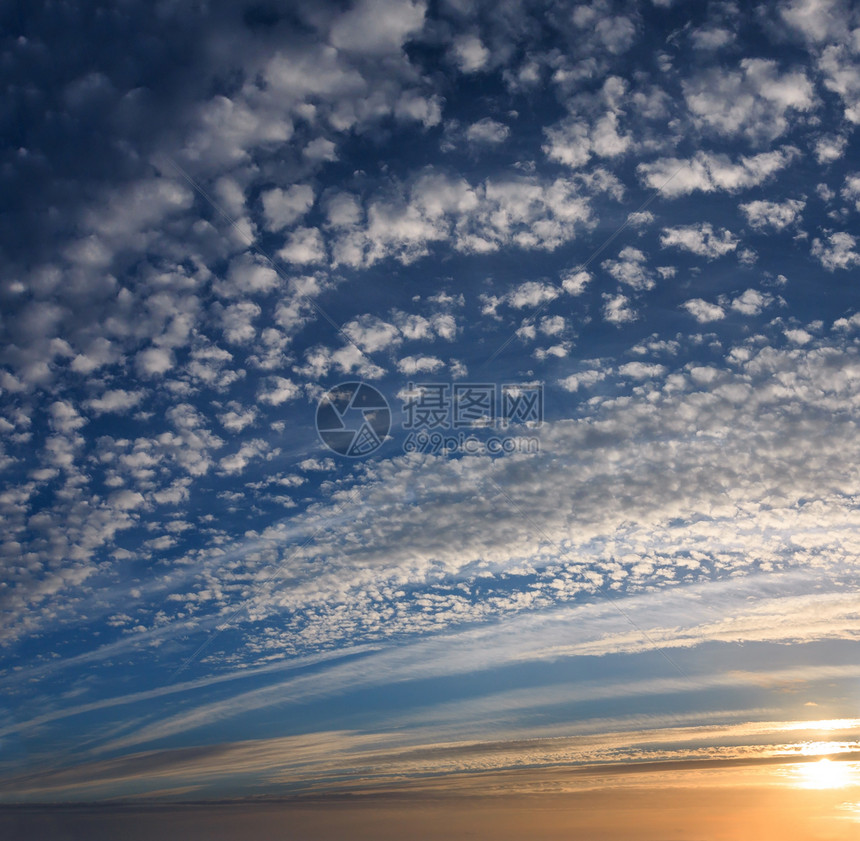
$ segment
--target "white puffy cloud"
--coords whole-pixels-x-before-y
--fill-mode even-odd
[[[191,352],[191,357],[185,366],[185,371],[193,381],[218,389],[227,387],[243,375],[234,366],[226,367],[234,358],[232,354],[225,350],[213,345],[202,345],[194,348]]]
[[[232,260],[225,281],[213,283],[213,287],[218,294],[230,298],[264,295],[276,289],[281,283],[278,274],[265,259],[247,253],[238,256]]]
[[[603,315],[606,321],[613,324],[619,325],[631,322],[636,320],[637,316],[636,312],[630,306],[631,303],[629,298],[622,294],[612,295],[604,293],[603,297],[604,301],[603,311]]]
[[[186,141],[182,155],[186,162],[204,165],[211,170],[230,167],[247,160],[248,150],[266,143],[284,143],[293,136],[293,122],[287,115],[264,108],[256,107],[257,103],[247,101],[240,97],[234,99],[220,94],[198,107],[197,129]]]
[[[516,331],[517,337],[524,341],[535,340],[537,333],[536,326],[532,320],[528,319],[523,322],[523,323]]]
[[[666,372],[666,367],[660,364],[654,363],[645,363],[637,361],[621,365],[618,370],[621,375],[627,377],[640,380],[653,378],[663,376]]]
[[[235,402],[230,409],[218,416],[219,420],[224,427],[232,432],[237,433],[254,424],[257,416],[256,408],[252,407],[245,408]]]
[[[237,452],[225,456],[220,460],[219,465],[220,470],[226,474],[236,474],[241,473],[250,462],[267,452],[269,448],[267,444],[261,439],[253,439],[243,443]]]
[[[451,50],[453,59],[459,68],[465,73],[472,73],[483,69],[487,64],[490,58],[490,52],[476,35],[461,35],[454,39]]]
[[[86,215],[86,225],[90,232],[89,236],[70,245],[68,255],[72,262],[94,265],[108,265],[115,252],[125,249],[142,249],[159,237],[159,227],[164,221],[191,207],[194,195],[188,186],[175,180],[163,177],[143,179],[120,188],[107,198],[104,206],[91,209]]]
[[[349,228],[359,223],[363,218],[363,210],[358,197],[352,194],[343,192],[336,192],[328,198],[326,209],[329,226],[336,228]]]
[[[735,34],[727,29],[717,26],[699,28],[692,31],[690,35],[691,40],[695,48],[701,50],[717,50],[735,41]]]
[[[144,397],[144,392],[140,390],[130,391],[123,389],[113,389],[105,392],[99,397],[88,400],[86,404],[88,408],[97,414],[108,413],[121,413],[138,406]]]
[[[637,211],[628,214],[627,221],[628,224],[637,229],[646,227],[655,221],[655,215],[649,211]]]
[[[394,324],[406,340],[434,340],[437,336],[451,342],[456,336],[458,331],[457,321],[451,313],[443,312],[437,312],[428,318],[421,315],[395,311],[392,315]],[[435,296],[435,302],[444,305],[454,300],[446,300],[447,296]]]
[[[530,175],[485,181],[474,187],[463,179],[431,172],[421,176],[401,195],[370,199],[367,206],[365,224],[338,230],[331,247],[335,265],[342,263],[355,267],[369,266],[390,256],[406,264],[428,255],[433,245],[444,243],[460,252],[478,254],[495,252],[504,247],[552,250],[575,237],[578,230],[590,226],[592,217],[589,198],[582,180],[559,178],[548,183]],[[588,183],[592,191],[615,190],[616,181],[604,179],[591,188],[593,177]]]
[[[105,337],[97,337],[82,351],[74,356],[70,365],[71,370],[78,374],[88,375],[103,367],[119,360],[120,354],[118,348]]]
[[[371,354],[385,349],[391,346],[399,344],[402,340],[401,333],[395,325],[384,321],[375,316],[365,315],[347,323],[342,329],[344,333],[364,351]]]
[[[632,135],[620,130],[620,120],[623,115],[622,104],[626,101],[628,92],[626,82],[618,76],[611,76],[604,83],[595,106],[598,112],[594,115],[576,114],[549,128],[544,131],[547,141],[542,148],[549,158],[575,169],[583,166],[594,156],[611,159],[624,154],[632,148],[634,143]]]
[[[573,346],[572,342],[568,341],[563,341],[548,347],[542,347],[536,348],[533,352],[533,357],[541,361],[550,358],[564,358],[568,356]]]
[[[834,191],[829,188],[827,184],[823,183],[816,184],[816,193],[823,202],[827,203],[831,202],[836,195]]]
[[[108,499],[109,506],[121,511],[128,511],[140,508],[145,505],[145,501],[142,495],[138,492],[127,489],[112,493]]]
[[[631,135],[619,133],[618,116],[614,113],[607,113],[591,126],[579,119],[574,118],[559,125],[546,130],[547,140],[543,150],[549,158],[573,168],[585,166],[594,154],[599,157],[612,158],[623,154],[630,149],[632,142]]]
[[[438,337],[450,342],[456,337],[458,329],[456,321],[450,313],[438,312],[428,317],[395,311],[390,322],[368,314],[357,317],[344,325],[342,331],[351,344],[335,351],[318,345],[305,353],[305,364],[296,367],[297,373],[316,379],[323,377],[333,368],[344,373],[357,372],[371,379],[379,378],[384,370],[371,358],[374,354],[399,347],[404,341],[433,340]],[[423,370],[431,370],[425,366],[433,365],[437,368],[443,364],[434,357],[418,355],[404,358],[398,367],[424,366]]]
[[[739,205],[740,209],[744,214],[752,228],[761,229],[769,227],[777,230],[781,230],[800,221],[800,214],[806,205],[805,201],[796,199],[789,199],[783,202],[776,202],[764,200],[758,200]]]
[[[760,314],[762,310],[773,302],[773,296],[754,289],[747,289],[739,296],[734,299],[731,304],[731,308],[745,315],[752,316]]]
[[[803,328],[789,328],[784,331],[786,338],[793,343],[802,346],[810,343],[813,339],[812,334]]]
[[[221,323],[226,340],[232,344],[247,344],[258,334],[253,322],[262,312],[260,305],[250,301],[242,301],[225,307],[221,314]]]
[[[682,306],[700,323],[705,323],[720,320],[725,317],[725,311],[721,306],[708,302],[700,298],[687,300]]]
[[[330,31],[329,39],[332,45],[347,52],[381,54],[399,51],[408,37],[422,29],[427,5],[421,0],[359,0],[343,14],[336,17]]]
[[[860,327],[860,313],[856,313],[849,318],[841,318],[834,321],[833,326],[833,330],[844,331],[848,331]]]
[[[817,238],[813,239],[811,251],[828,271],[839,269],[848,269],[860,264],[860,253],[855,249],[857,242],[855,237],[845,232],[835,232],[827,235],[824,240]]]
[[[261,196],[264,216],[269,230],[278,231],[291,225],[303,217],[310,209],[314,202],[314,192],[312,186],[305,184],[294,184],[285,190],[280,188],[275,188],[264,192]]]
[[[564,332],[566,326],[565,319],[561,316],[546,316],[541,319],[539,327],[540,331],[545,335],[551,336],[555,336]]]
[[[494,145],[504,142],[510,135],[510,128],[504,124],[490,118],[483,118],[469,126],[466,130],[465,135],[467,140],[472,143]]]
[[[434,373],[444,366],[442,360],[432,356],[409,356],[401,358],[397,363],[397,367],[400,372],[408,376],[423,373]]]
[[[571,392],[575,392],[582,388],[586,388],[591,386],[602,380],[607,376],[607,372],[597,369],[590,369],[566,376],[558,381],[561,387],[567,391]]]
[[[453,341],[457,335],[458,329],[457,323],[453,315],[449,313],[437,313],[431,317],[431,325],[436,334],[447,341]]]
[[[737,248],[738,240],[727,228],[716,231],[710,223],[699,223],[692,225],[664,228],[661,234],[660,240],[662,247],[675,247],[709,259],[713,259],[731,252]]]
[[[401,95],[394,108],[394,114],[400,121],[421,123],[426,129],[441,123],[442,118],[442,98],[437,95],[426,96],[412,90],[407,90]]]
[[[611,54],[620,55],[627,51],[635,41],[637,32],[635,23],[631,18],[621,14],[617,15],[607,14],[608,10],[606,5],[599,3],[590,5],[582,4],[575,7],[571,19],[578,28],[587,32],[587,37],[595,40]]]
[[[506,302],[515,309],[536,308],[547,302],[551,301],[559,296],[560,292],[558,288],[548,283],[535,281],[528,281],[515,288],[505,296]]]
[[[857,63],[857,58],[860,53],[860,45],[854,43],[853,48],[842,44],[834,44],[825,48],[819,60],[819,68],[825,76],[824,84],[827,89],[839,95],[843,102],[845,119],[855,125],[860,124],[860,70]]]
[[[698,126],[708,128],[719,134],[731,137],[740,134],[753,141],[772,141],[789,129],[789,115],[792,111],[803,112],[811,110],[815,106],[814,90],[811,82],[802,70],[779,75],[777,61],[747,58],[740,61],[740,70],[734,73],[715,69],[683,83],[686,102]]]
[[[303,151],[303,156],[310,161],[316,163],[329,162],[338,160],[337,150],[337,145],[333,140],[323,137],[317,137],[306,145]]]
[[[574,269],[564,273],[561,277],[563,289],[569,294],[576,296],[580,295],[584,292],[587,285],[592,279],[591,273],[583,269]]]
[[[819,138],[816,142],[814,149],[816,159],[819,164],[829,164],[841,158],[844,154],[847,143],[847,138],[843,135],[832,135]]]
[[[410,340],[422,340],[432,339],[434,334],[432,322],[423,316],[416,314],[409,314],[404,312],[396,311],[392,314],[392,320],[405,339]]]
[[[291,232],[285,245],[277,251],[278,257],[286,262],[303,265],[308,264],[318,264],[326,261],[326,251],[324,241],[321,232],[316,228],[306,228],[302,227]]]
[[[304,364],[295,366],[294,370],[303,377],[307,377],[313,380],[319,380],[324,377],[333,369],[343,374],[349,374],[356,373],[369,379],[378,379],[385,373],[384,369],[373,361],[370,357],[353,344],[349,344],[341,348],[333,350],[327,347],[319,345],[311,348],[304,355]]]
[[[288,401],[296,398],[300,393],[300,387],[289,379],[281,376],[274,376],[267,379],[267,386],[257,394],[257,401],[274,406],[278,406]]]
[[[627,285],[636,290],[651,290],[655,285],[654,275],[647,267],[647,257],[641,250],[628,246],[620,251],[617,260],[604,260],[600,266],[618,281]]]
[[[860,211],[860,173],[850,173],[846,175],[845,181],[840,194],[843,199],[850,202],[853,202],[856,210]]]
[[[681,343],[677,340],[660,339],[659,334],[655,333],[648,338],[636,345],[630,348],[630,353],[639,355],[641,356],[663,354],[670,356],[676,356],[679,352],[681,348]]]
[[[726,154],[699,152],[689,159],[662,158],[652,162],[640,164],[637,169],[640,180],[647,186],[660,192],[667,197],[675,197],[692,193],[696,191],[706,192],[725,191],[731,193],[761,184],[794,161],[801,154],[796,147],[786,146],[779,149],[750,156],[742,156],[734,163]]]
[[[86,424],[86,419],[81,416],[73,405],[67,401],[55,401],[49,408],[52,426],[58,431],[62,433],[71,433],[80,428]]]
[[[152,347],[144,350],[138,353],[135,360],[137,370],[143,376],[159,376],[165,373],[173,367],[175,363],[172,352],[169,348],[161,347]]]
[[[849,5],[843,0],[790,0],[780,5],[779,13],[783,20],[811,41],[820,42],[830,39],[841,40],[850,29]]]

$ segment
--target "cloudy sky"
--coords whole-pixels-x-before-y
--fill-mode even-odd
[[[860,227],[860,8],[846,0],[785,0],[760,3],[600,0],[591,3],[459,0],[80,3],[2,4],[0,279],[0,798],[4,803],[150,798],[182,800],[390,791],[542,792],[584,785],[590,769],[673,772],[727,761],[779,788],[838,788],[840,806],[820,807],[829,832],[857,830],[860,709],[857,500],[860,457]],[[335,446],[317,410],[345,430]],[[805,759],[835,756],[808,779]]]

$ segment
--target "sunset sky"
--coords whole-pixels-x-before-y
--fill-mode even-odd
[[[860,5],[844,0],[531,2],[527,0],[325,0],[1,3],[0,229],[0,830],[88,837],[231,838],[292,822],[300,838],[439,838],[850,839],[860,833],[860,599],[858,593],[860,458]]]

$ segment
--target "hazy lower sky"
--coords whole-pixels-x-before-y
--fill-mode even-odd
[[[773,0],[766,2],[443,0],[0,3],[0,126],[0,805],[8,832],[165,838],[164,816],[211,838],[297,821],[294,837],[705,839],[853,839],[860,820],[860,602],[858,598],[860,410],[860,6],[847,0]]]

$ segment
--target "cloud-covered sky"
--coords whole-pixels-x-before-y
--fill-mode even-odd
[[[601,0],[590,3],[460,0],[3,4],[0,233],[0,605],[0,785],[4,802],[315,793],[525,768],[716,760],[746,762],[857,751],[858,411],[860,404],[860,145],[860,9],[846,0],[786,0],[761,3]],[[358,381],[375,388],[391,416],[355,399],[348,410],[384,437],[345,457],[319,422]]]

